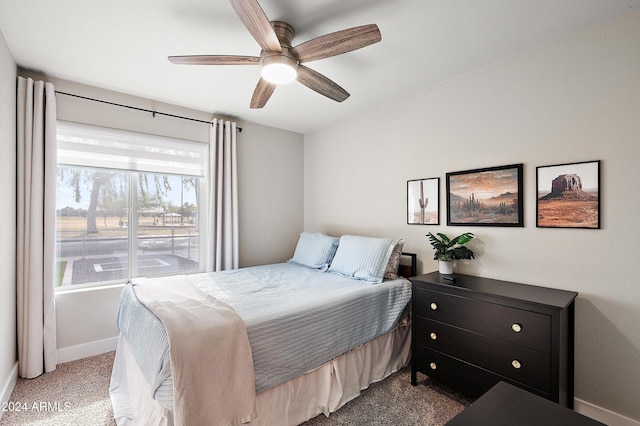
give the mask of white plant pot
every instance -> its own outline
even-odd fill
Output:
[[[449,275],[453,274],[453,261],[445,261],[439,260],[439,273]]]

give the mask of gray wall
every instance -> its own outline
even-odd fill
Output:
[[[302,135],[270,127],[245,122],[238,144],[239,170],[240,240],[240,267],[281,262],[292,257],[298,238],[303,226],[303,158],[304,148]]]
[[[630,418],[640,420],[638,392],[640,385],[640,285],[640,263],[636,260],[640,229],[637,222],[640,209],[640,175],[638,142],[640,134],[640,11],[493,64],[380,107],[328,129],[305,135],[305,228],[339,235],[345,232],[404,237],[407,250],[418,252],[421,272],[437,270],[426,232],[443,232],[452,237],[468,230],[478,235],[472,246],[481,254],[477,260],[455,266],[459,272],[576,291],[580,293],[576,306],[575,395],[581,408],[601,407]],[[525,228],[446,226],[445,173],[522,162],[524,166]],[[550,165],[602,159],[602,230],[536,228],[536,166]],[[406,180],[441,177],[441,226],[406,225]]]
[[[303,223],[303,137],[299,134],[246,122],[237,122],[244,130],[238,134],[238,161],[240,241],[240,265],[245,266],[284,261],[291,257]],[[58,353],[61,360],[74,359],[112,349],[117,332],[115,320],[121,285],[56,294]],[[209,136],[209,125],[160,116],[107,105],[62,95],[57,95],[57,119],[206,142]],[[212,114],[182,108],[54,78],[48,78],[20,70],[20,74],[51,81],[57,90],[128,105],[206,120],[211,120]]]
[[[0,306],[0,402],[5,401],[10,395],[5,394],[9,389],[16,373],[14,369],[17,357],[16,352],[16,295],[15,284],[16,280],[15,255],[16,244],[15,217],[16,177],[16,87],[17,82],[16,65],[9,50],[2,33],[0,33],[0,144],[2,155],[0,159],[0,182],[2,182],[1,197],[5,201],[3,207],[0,211],[0,222],[3,226],[0,242]]]

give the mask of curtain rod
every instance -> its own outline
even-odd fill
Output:
[[[192,121],[213,125],[213,122],[204,120],[161,112],[138,107],[131,106],[98,99],[96,99],[79,95],[60,91],[56,90],[54,93],[78,98],[102,103],[115,106],[146,112],[151,113],[154,118],[156,114],[165,116],[175,118]],[[242,127],[236,127],[238,132],[242,132]]]

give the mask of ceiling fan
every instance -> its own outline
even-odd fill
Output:
[[[373,24],[354,27],[315,38],[293,47],[291,43],[295,33],[292,26],[282,21],[270,21],[256,0],[230,0],[232,7],[262,49],[260,56],[210,55],[168,56],[171,62],[177,64],[204,65],[262,65],[261,77],[254,91],[250,105],[252,109],[263,108],[278,84],[284,84],[297,79],[300,83],[321,94],[338,102],[342,102],[350,96],[348,92],[327,77],[303,65],[305,63],[338,55],[362,48],[380,41],[381,35],[377,25]]]

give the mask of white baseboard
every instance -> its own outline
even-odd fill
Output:
[[[0,389],[0,405],[4,403],[9,401],[14,388],[17,381],[18,371],[18,364],[16,361],[9,375],[6,379],[3,385]],[[0,410],[0,420],[2,417],[4,411]]]
[[[574,397],[574,411],[610,426],[640,426],[640,421],[635,420],[590,403]]]
[[[118,337],[110,338],[65,348],[61,348],[57,350],[57,358],[59,364],[93,356],[115,350],[117,346]]]

